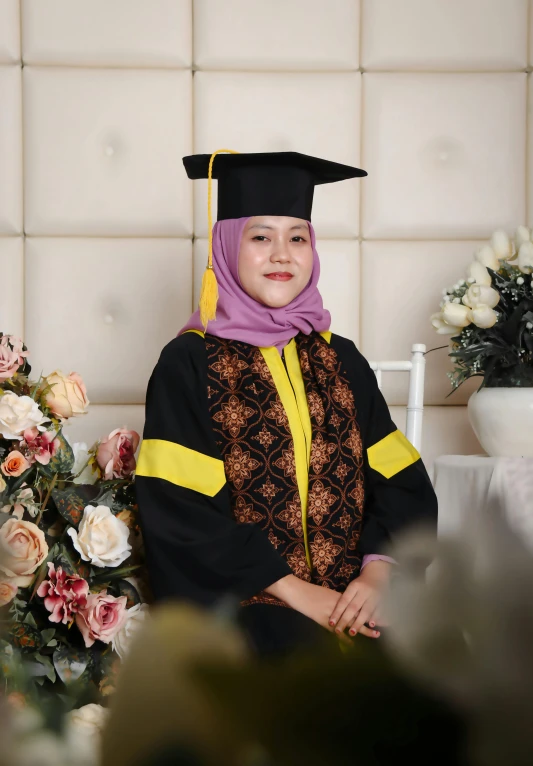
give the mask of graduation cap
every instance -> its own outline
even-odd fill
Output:
[[[217,220],[264,215],[289,216],[311,221],[314,186],[368,175],[365,170],[296,152],[239,153],[229,149],[221,149],[211,154],[198,154],[184,157],[183,161],[188,177],[192,179],[208,179],[208,224],[209,242],[208,265],[203,279],[200,300],[200,313],[202,324],[206,327],[209,320],[215,319],[218,290],[212,266],[212,220],[211,215],[212,179],[218,179],[218,199]]]

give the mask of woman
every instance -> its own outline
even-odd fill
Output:
[[[229,594],[240,601],[239,619],[259,653],[284,652],[319,640],[330,631],[347,640],[346,634],[379,637],[380,598],[394,563],[384,555],[395,536],[410,524],[423,520],[436,527],[436,498],[418,452],[394,426],[372,370],[351,341],[330,333],[330,313],[324,309],[317,287],[320,269],[311,214],[314,185],[366,175],[365,171],[296,153],[216,154],[183,158],[189,178],[209,178],[209,258],[199,310],[162,352],[148,384],[144,435],[136,472],[137,495],[151,581],[155,599],[183,598],[210,606]],[[210,229],[211,178],[218,178],[218,222]]]

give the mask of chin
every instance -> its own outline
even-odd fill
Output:
[[[293,301],[296,296],[292,294],[290,295],[275,295],[261,296],[260,301],[264,305],[271,308],[281,308],[286,306]]]

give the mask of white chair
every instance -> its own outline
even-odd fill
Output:
[[[422,424],[424,403],[425,353],[427,347],[423,344],[413,344],[411,361],[369,362],[376,375],[378,386],[381,391],[382,383],[382,372],[391,372],[404,371],[410,373],[405,436],[420,453],[422,441]]]

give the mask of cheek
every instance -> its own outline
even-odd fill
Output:
[[[239,252],[238,269],[239,280],[244,288],[256,281],[257,276],[260,271],[261,263],[261,254],[251,245],[243,244]]]

